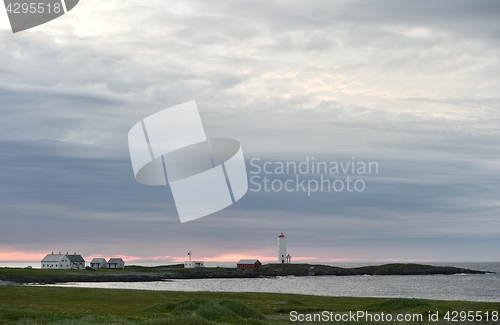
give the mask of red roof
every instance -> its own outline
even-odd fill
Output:
[[[284,234],[282,232],[279,236],[279,238],[283,238],[284,236]]]

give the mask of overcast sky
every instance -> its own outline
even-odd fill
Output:
[[[270,262],[276,259],[278,234],[285,232],[292,261],[500,261],[500,1],[194,1],[82,0],[71,12],[44,25],[13,34],[5,10],[0,9],[0,260],[38,260],[51,251],[77,252],[86,257],[124,256],[130,261],[183,261],[190,249],[194,258],[209,261],[236,261],[240,258],[256,258]],[[208,137],[229,137],[240,141],[251,177],[250,159],[259,158],[261,162],[301,162],[307,159],[329,162],[378,162],[378,173],[351,176],[366,182],[363,192],[282,192],[249,191],[240,201],[222,211],[181,225],[169,187],[144,186],[135,181],[128,152],[127,133],[134,124],[159,110],[195,99]],[[283,182],[297,175],[267,175]],[[345,179],[345,175],[330,175],[328,179]],[[320,175],[300,175],[319,180]]]

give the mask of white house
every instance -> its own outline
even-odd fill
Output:
[[[105,268],[108,266],[107,263],[106,259],[102,258],[93,258],[91,262],[90,263],[90,267],[94,269]]]
[[[67,253],[62,255],[61,253],[55,254],[53,252],[50,254],[48,254],[42,259],[41,264],[42,269],[85,269],[85,261],[81,255],[77,255],[76,253],[72,255]]]
[[[107,264],[108,268],[119,268],[124,269],[125,263],[122,258],[110,258]]]
[[[70,269],[70,261],[66,254],[61,254],[59,251],[59,254],[54,254],[53,252],[50,254],[48,254],[42,259],[41,264],[41,268],[44,269]]]

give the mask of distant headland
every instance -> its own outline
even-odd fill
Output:
[[[184,268],[184,264],[151,267],[135,266],[127,266],[123,269],[73,270],[20,269],[14,268],[0,268],[0,281],[22,284],[30,283],[49,284],[72,282],[145,282],[180,279],[227,278],[246,278],[288,276],[349,276],[372,275],[380,276],[387,275],[426,275],[479,274],[485,274],[489,272],[446,266],[437,266],[418,264],[389,264],[351,268],[344,268],[326,265],[302,264],[288,264],[263,264],[256,268],[249,269],[216,267],[212,268]]]

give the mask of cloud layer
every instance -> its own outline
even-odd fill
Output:
[[[157,256],[182,256],[190,249],[207,258],[226,255],[273,256],[278,232],[286,232],[292,255],[321,260],[498,260],[500,240],[499,162],[500,118],[500,43],[499,4],[486,1],[401,2],[397,1],[332,1],[173,2],[105,1],[90,0],[81,3],[68,14],[45,25],[12,35],[5,13],[0,14],[0,156],[0,251],[76,250],[89,254],[117,254],[140,257]],[[140,186],[133,178],[127,150],[126,133],[137,121],[163,108],[196,99],[208,137],[231,137],[240,140],[251,172],[250,159],[300,162],[313,155],[317,161],[377,161],[381,172],[365,178],[367,189],[361,193],[299,193],[249,192],[240,202],[220,213],[180,226],[169,188]],[[273,179],[286,180],[294,175],[273,175]]]

